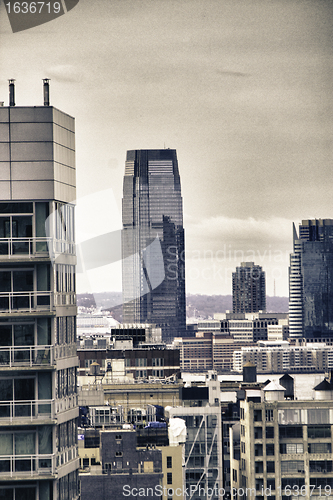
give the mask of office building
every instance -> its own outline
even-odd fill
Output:
[[[77,435],[77,419],[79,412],[77,405],[76,382],[77,357],[76,352],[76,323],[74,219],[75,179],[74,119],[48,104],[48,81],[44,80],[46,106],[15,107],[14,82],[10,81],[10,107],[0,106],[0,378],[0,496],[7,499],[52,500],[72,500],[79,499]]]
[[[257,346],[249,346],[243,347],[239,350],[235,350],[233,354],[233,370],[237,372],[241,372],[245,364],[249,362],[254,363],[257,367],[258,373],[282,373],[287,371],[296,373],[319,372],[325,372],[333,368],[333,356],[332,347],[321,343],[311,343],[300,345],[292,345],[287,341],[260,341]]]
[[[261,266],[256,265],[252,262],[242,262],[240,267],[236,267],[236,272],[232,273],[232,284],[233,306],[233,313],[249,313],[262,311],[266,311],[266,296],[265,273],[263,271]]]
[[[325,341],[333,335],[333,219],[315,219],[311,220],[303,220],[299,227],[298,234],[293,224],[293,252],[290,256],[289,281],[289,321],[290,337],[316,338]]]
[[[122,217],[123,221],[122,244],[123,290],[123,318],[125,323],[152,323],[162,327],[163,340],[169,340],[183,333],[186,327],[184,240],[182,199],[176,151],[168,149],[161,150],[135,150],[127,152],[123,190],[123,200]]]
[[[245,388],[245,398],[240,403],[240,423],[231,429],[230,443],[231,449],[231,485],[235,494],[235,500],[243,498],[287,498],[298,490],[300,497],[311,498],[312,494],[320,496],[320,491],[326,491],[328,496],[333,486],[332,437],[332,385],[326,380],[314,388],[314,400],[299,400],[285,399],[285,387],[274,381],[266,385],[263,389],[252,387]]]

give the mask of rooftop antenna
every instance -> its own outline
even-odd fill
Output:
[[[13,79],[9,79],[9,106],[15,106],[15,80]]]
[[[45,78],[44,80],[43,78],[44,102],[44,106],[50,106],[50,100],[49,83],[50,79]]]

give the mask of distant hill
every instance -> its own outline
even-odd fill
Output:
[[[213,318],[214,313],[222,313],[227,310],[232,311],[232,295],[198,295],[188,294],[187,298],[186,313],[188,318],[208,319]],[[89,308],[101,307],[104,310],[109,310],[116,321],[122,322],[122,294],[119,292],[103,292],[92,294],[77,294],[77,305]],[[270,297],[266,297],[267,312],[288,312],[288,297]]]

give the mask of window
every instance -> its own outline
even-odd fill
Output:
[[[167,474],[167,484],[170,485],[172,484],[172,474],[173,473],[169,472]]]
[[[312,439],[319,438],[330,438],[331,436],[331,430],[330,426],[308,426],[308,438]]]
[[[267,473],[275,473],[275,462],[273,461],[267,461],[266,463],[267,469]]]
[[[273,409],[267,409],[266,408],[265,413],[266,422],[269,422],[274,420],[273,411]]]
[[[268,479],[267,480],[267,488],[272,489],[270,490],[275,490],[275,479],[270,479],[272,478]]]
[[[270,456],[274,455],[274,443],[268,443],[270,444],[266,444],[266,455]]]
[[[304,453],[304,450],[303,443],[282,443],[284,444],[280,444],[280,453],[283,454],[300,454]]]
[[[279,437],[280,439],[287,438],[302,438],[303,436],[303,431],[302,426],[293,426],[289,425],[291,426],[279,426]]]
[[[116,457],[122,457],[123,455],[124,454],[120,451],[116,451],[115,454]]]
[[[255,439],[262,439],[262,427],[254,427],[254,435]],[[244,436],[245,434],[245,427],[244,429]]]
[[[274,438],[274,427],[266,427],[266,439],[270,439]]]
[[[329,409],[308,409],[308,423],[311,424],[329,424],[330,422],[329,413]]]
[[[288,473],[293,474],[304,473],[304,461],[302,460],[289,460],[287,461],[281,461],[281,474],[285,474]]]
[[[316,454],[325,453],[331,453],[331,443],[311,443],[308,445],[308,449],[309,453],[318,453]]]
[[[255,473],[263,473],[263,462],[261,461],[257,461],[259,462],[255,462]]]
[[[171,456],[167,456],[167,468],[172,468],[172,458]]]
[[[262,421],[262,411],[260,410],[254,410],[254,421]],[[244,417],[244,408],[243,410],[243,419]]]
[[[155,367],[160,367],[164,366],[164,359],[162,358],[152,358],[152,366]]]
[[[147,365],[147,358],[136,358],[135,361],[135,366],[138,367],[146,367]]]

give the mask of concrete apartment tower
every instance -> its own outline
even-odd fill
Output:
[[[322,341],[333,336],[333,219],[315,219],[311,220],[303,220],[299,227],[299,233],[293,224],[293,252],[290,256],[289,279],[289,327],[290,337],[316,338]]]
[[[180,179],[176,151],[169,149],[160,150],[133,150],[127,152],[123,190],[123,198],[122,217],[123,221],[122,244],[123,286],[123,315],[125,323],[153,323],[162,328],[162,340],[169,340],[184,333],[186,326],[185,293],[185,268],[184,245],[183,212]]]
[[[78,410],[76,388],[76,373],[77,367],[76,344],[75,252],[74,237],[75,166],[74,119],[49,105],[49,81],[44,79],[44,106],[15,107],[14,81],[10,81],[10,106],[0,106],[0,352],[0,493],[5,499],[48,500],[73,500],[79,498],[78,478],[77,425]]]
[[[236,272],[232,273],[232,284],[233,306],[233,313],[249,313],[267,310],[266,309],[266,291],[265,272],[263,272],[262,267],[254,264],[253,262],[242,262],[240,267],[236,267]]]

